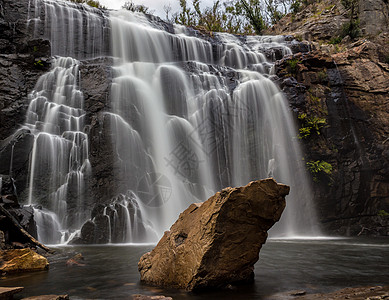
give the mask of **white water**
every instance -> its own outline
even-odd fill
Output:
[[[283,37],[250,37],[243,43],[239,38],[226,34],[216,34],[221,42],[213,53],[210,42],[187,35],[184,28],[176,26],[176,35],[166,32],[142,15],[120,11],[111,13],[113,54],[116,59],[114,81],[112,88],[112,101],[115,115],[119,115],[123,124],[119,129],[116,121],[113,130],[120,141],[115,143],[118,152],[143,153],[145,169],[139,166],[130,159],[128,163],[144,172],[162,174],[168,178],[172,188],[171,198],[156,209],[146,208],[149,217],[160,234],[174,222],[180,212],[186,208],[190,202],[203,200],[219,189],[228,185],[237,186],[272,175],[279,181],[292,187],[282,222],[273,230],[274,234],[283,236],[316,233],[314,211],[310,203],[312,196],[296,135],[296,129],[287,102],[277,87],[269,78],[273,68],[273,61],[266,58],[265,51],[277,47],[284,55],[292,53],[283,43]],[[239,73],[238,84],[232,94],[228,88],[227,83],[228,78],[213,68],[212,64],[217,64],[220,70]],[[136,142],[123,144],[123,139],[136,137]],[[138,114],[137,119],[130,114],[134,111]]]
[[[111,46],[106,46],[107,33],[106,29],[107,21],[99,10],[85,7],[80,12],[75,4],[49,0],[43,1],[33,0],[28,23],[38,37],[44,27],[44,35],[52,41],[52,55],[67,55],[80,58],[101,56],[111,48],[114,61],[111,97],[112,110],[104,112],[103,119],[111,126],[116,181],[120,183],[121,189],[117,191],[118,196],[108,203],[109,199],[100,199],[105,205],[103,216],[107,219],[108,232],[107,242],[144,242],[155,240],[155,231],[159,237],[190,203],[205,200],[222,187],[246,185],[249,181],[273,176],[277,181],[291,186],[291,193],[287,198],[287,207],[279,224],[271,231],[274,236],[318,235],[319,231],[311,201],[312,195],[297,138],[295,125],[286,100],[271,79],[276,51],[286,55],[291,53],[281,37],[237,37],[227,34],[215,34],[216,43],[192,36],[181,26],[174,26],[174,32],[167,32],[162,23],[127,11],[110,11]],[[36,136],[31,159],[29,203],[42,205],[57,215],[61,229],[78,229],[91,215],[85,183],[90,173],[88,154],[88,137],[84,130],[83,96],[78,85],[78,61],[73,58],[59,58],[54,59],[52,70],[40,78],[32,95],[26,124]],[[43,184],[49,195],[38,194]]]
[[[28,205],[34,205],[39,204],[54,213],[55,217],[44,211],[36,215],[38,227],[46,227],[52,219],[53,230],[58,231],[62,229],[78,229],[88,217],[89,213],[85,208],[85,182],[91,171],[91,167],[88,157],[88,136],[83,132],[85,112],[83,108],[83,93],[78,89],[79,75],[79,62],[72,58],[59,57],[53,60],[51,71],[41,77],[38,81],[34,90],[30,95],[30,103],[27,113],[25,127],[31,130],[35,137],[30,160]],[[41,229],[41,239],[53,242],[53,237],[46,237],[45,230]],[[40,220],[44,220],[44,225],[40,224]],[[50,215],[50,218],[44,216]]]

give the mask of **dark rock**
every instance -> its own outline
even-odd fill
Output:
[[[95,241],[95,225],[92,221],[88,221],[82,226],[81,231],[81,236],[83,241],[88,244],[93,244]]]
[[[25,129],[21,129],[0,143],[0,174],[8,174],[15,179],[13,186],[17,189],[12,191],[12,193],[8,192],[8,194],[22,194],[25,190],[27,186],[27,179],[29,168],[29,159],[32,148],[33,147],[34,137],[29,131]],[[5,194],[4,192],[1,193]]]
[[[173,298],[171,297],[167,297],[160,295],[152,296],[136,294],[137,295],[132,295],[132,299],[135,300],[173,300]]]
[[[5,195],[16,195],[16,192],[15,183],[12,177],[8,175],[1,175],[1,172],[0,174],[0,196]]]
[[[68,300],[70,299],[68,295],[42,295],[38,296],[34,296],[26,298],[23,298],[23,300]]]
[[[138,264],[142,282],[152,285],[190,290],[195,290],[213,288],[219,288],[239,282],[252,282],[254,265],[257,260],[261,246],[265,243],[267,236],[267,231],[278,221],[285,206],[285,197],[289,192],[289,186],[276,183],[273,179],[250,182],[247,186],[238,188],[227,188],[217,193],[205,202],[193,204],[181,214],[175,224],[167,231],[153,250],[143,255]]]
[[[20,292],[25,288],[23,287],[0,287],[0,299],[4,300],[9,299],[14,299],[13,295]]]

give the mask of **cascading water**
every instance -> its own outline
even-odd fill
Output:
[[[27,113],[27,119],[25,125],[35,136],[33,147],[30,160],[29,188],[28,205],[39,204],[54,212],[56,216],[44,210],[35,208],[37,218],[39,238],[43,240],[56,241],[52,236],[48,238],[44,229],[51,220],[54,227],[53,230],[60,231],[61,227],[75,229],[79,228],[88,216],[85,206],[86,191],[85,184],[87,178],[90,174],[90,164],[88,158],[88,136],[83,132],[85,113],[83,109],[83,93],[78,89],[79,73],[78,60],[60,57],[53,60],[51,71],[40,78],[34,90],[30,95],[31,100]],[[40,224],[40,220],[45,224]]]
[[[122,166],[128,170],[137,170],[138,184],[145,176],[150,187],[155,181],[152,175],[158,174],[169,182],[161,187],[172,189],[168,199],[159,199],[156,204],[148,205],[149,195],[138,194],[149,219],[160,234],[174,222],[180,212],[187,207],[189,202],[203,200],[222,187],[243,185],[252,180],[273,176],[278,180],[292,187],[287,209],[280,225],[273,230],[274,234],[282,235],[313,234],[316,230],[313,217],[315,213],[310,205],[311,193],[296,135],[296,130],[286,100],[270,78],[273,67],[274,48],[286,55],[291,53],[288,47],[284,46],[282,37],[249,37],[245,40],[228,34],[216,34],[217,44],[186,34],[185,28],[176,26],[175,33],[169,33],[159,24],[140,14],[119,11],[111,13],[113,55],[116,59],[114,78],[112,87],[113,127],[116,148],[119,153],[132,153],[132,157],[120,155],[123,160]],[[160,192],[161,185],[152,191],[153,196]],[[235,76],[235,88],[229,86],[233,80],[230,76]],[[136,190],[136,186],[129,185],[129,189]]]
[[[26,125],[36,136],[31,158],[29,196],[29,203],[44,206],[35,214],[41,224],[40,239],[49,243],[63,241],[66,234],[50,236],[43,230],[45,222],[58,223],[58,231],[77,229],[92,215],[88,225],[103,232],[88,242],[94,243],[155,241],[190,203],[204,200],[222,187],[245,185],[249,181],[273,176],[276,180],[291,186],[291,191],[282,220],[273,230],[273,235],[317,235],[314,209],[311,205],[311,193],[296,135],[296,129],[286,100],[271,79],[276,53],[280,56],[291,54],[282,37],[238,37],[227,34],[215,34],[213,38],[201,36],[181,26],[168,25],[154,18],[126,11],[111,11],[109,22],[101,11],[61,1],[30,1],[29,25],[37,36],[42,35],[51,40],[53,54],[73,57],[58,57],[53,60],[52,70],[40,78],[32,94]],[[110,127],[114,156],[115,180],[121,184],[112,199],[100,199],[101,207],[92,212],[88,197],[87,178],[91,176],[88,155],[89,138],[85,131],[83,96],[79,86],[78,59],[97,57],[111,52],[114,58],[111,94],[111,109],[103,114],[103,119]],[[110,35],[111,43],[106,42]]]

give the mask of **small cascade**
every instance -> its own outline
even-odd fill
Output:
[[[91,169],[88,157],[88,136],[83,132],[85,112],[83,108],[83,94],[78,88],[78,61],[72,58],[64,58],[60,57],[53,60],[51,71],[45,74],[39,79],[34,91],[30,95],[30,103],[27,113],[25,127],[32,131],[35,137],[30,160],[28,205],[41,205],[46,209],[56,214],[60,227],[74,229],[78,229],[88,217],[85,200],[86,192],[85,182],[90,173]],[[40,217],[36,220],[38,227],[43,228],[47,223],[48,217]],[[47,211],[42,211],[39,216],[48,215]],[[46,222],[40,225],[39,221]]]
[[[144,209],[138,197],[130,190],[125,194],[120,194],[112,199],[109,204],[105,205],[101,204],[97,204],[91,213],[92,218],[85,223],[82,228],[79,236],[74,239],[71,243],[101,244],[108,243],[131,243],[154,242],[158,241],[158,236],[152,226],[147,220],[147,216],[143,214]]]
[[[109,55],[110,49],[109,36],[109,20],[104,16],[104,11],[92,7],[86,4],[77,4],[69,1],[57,0],[29,0],[29,11],[27,23],[28,27],[35,37],[43,37],[51,41],[51,55],[68,56],[79,59],[88,58],[93,58],[105,55]]]
[[[56,214],[52,212],[41,207],[33,207],[34,214],[34,218],[37,225],[37,232],[39,241],[45,244],[56,244],[62,241],[62,232],[60,223]]]

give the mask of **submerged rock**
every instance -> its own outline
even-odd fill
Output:
[[[252,281],[254,266],[258,259],[259,252],[267,237],[267,232],[280,218],[285,206],[285,197],[289,192],[289,187],[282,184],[277,184],[272,178],[259,181],[254,181],[243,187],[235,188],[228,187],[220,191],[203,203],[192,204],[181,214],[175,224],[167,231],[153,250],[143,255],[138,264],[142,282],[153,285],[191,290],[196,290],[210,288],[220,288],[232,283]]]
[[[31,249],[25,248],[27,249],[19,249],[0,251],[0,260],[2,261],[2,265],[0,267],[0,272],[14,273],[32,271],[40,271],[48,269],[49,264],[46,258],[38,254]]]

